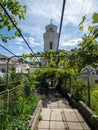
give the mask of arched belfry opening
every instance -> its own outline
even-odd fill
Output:
[[[53,44],[52,41],[51,43],[50,41],[50,50],[52,50],[53,46],[52,48]]]
[[[50,23],[50,24],[45,27],[46,32],[44,34],[44,50],[45,52],[51,49],[51,50],[56,51],[57,51],[58,37],[59,33],[58,35],[57,28],[57,26],[52,23],[52,19]]]

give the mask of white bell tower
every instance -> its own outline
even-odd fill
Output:
[[[44,52],[45,52],[51,49],[51,50],[56,51],[57,51],[58,41],[58,35],[59,35],[57,31],[57,26],[52,24],[52,20],[51,19],[51,23],[45,27],[46,31],[44,34]]]

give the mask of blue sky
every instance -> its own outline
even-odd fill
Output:
[[[43,38],[43,34],[45,31],[45,26],[49,24],[50,24],[50,19],[54,20],[53,21],[53,24],[57,25],[59,31],[59,26],[60,22],[61,12],[63,0],[23,0],[19,0],[22,4],[27,6],[27,12],[24,21],[19,21],[19,23],[18,28],[19,26],[22,30],[23,35],[28,42],[34,52],[42,51],[44,50],[43,47],[44,43]],[[74,48],[81,39],[83,33],[87,32],[87,26],[91,24],[91,19],[92,13],[97,12],[98,14],[98,0],[66,0],[66,3],[64,17],[61,35],[59,47],[59,49],[70,49]],[[1,44],[10,50],[17,55],[21,55],[24,53],[30,53],[30,51],[29,49],[21,37],[16,37],[15,39],[7,42],[8,43],[3,43],[1,40],[0,43]],[[85,23],[85,28],[83,32],[79,31],[79,23],[84,15],[87,15],[88,22]],[[6,55],[11,56],[11,54],[0,47],[0,53]],[[5,33],[4,30],[3,33]]]

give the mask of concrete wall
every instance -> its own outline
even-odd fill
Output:
[[[63,89],[59,89],[59,91],[65,96],[63,97],[67,97],[65,98],[69,101],[70,105],[74,108],[77,108],[81,114],[88,124],[92,129],[93,130],[98,130],[98,119],[97,118],[93,118],[94,114],[94,113],[85,103],[81,101],[77,102],[74,101],[76,100],[74,100],[70,97],[71,96],[67,94]]]
[[[93,111],[83,102],[81,101],[79,101],[77,105],[78,107],[78,109],[83,116],[91,127],[92,127],[93,130],[98,130],[98,119],[93,117],[94,115]]]
[[[0,64],[0,70],[2,73],[3,69],[6,73],[7,71],[7,64]],[[9,69],[12,69],[14,65],[10,64],[9,65]]]
[[[40,100],[36,108],[30,121],[28,127],[32,129],[33,130],[37,130],[38,122],[39,124],[39,119],[38,118],[42,108],[43,107],[42,102],[41,100]]]

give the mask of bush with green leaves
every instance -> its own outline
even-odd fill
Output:
[[[91,94],[91,106],[93,110],[95,113],[96,114],[98,115],[98,89],[96,90],[94,90]]]
[[[24,75],[21,79],[21,84],[17,86],[15,90],[10,92],[9,95],[10,93],[9,98],[10,96],[9,104],[8,108],[5,108],[2,112],[2,114],[0,111],[0,128],[3,130],[7,129],[10,130],[29,130],[28,125],[30,118],[31,120],[31,115],[32,115],[38,103],[39,99],[38,94],[37,96],[34,92],[34,81],[31,74],[26,74],[28,75]]]
[[[71,88],[71,94],[73,98],[77,101],[81,100],[85,102],[86,104],[87,102],[87,84],[83,81],[78,80],[80,79],[76,79],[72,81]]]

